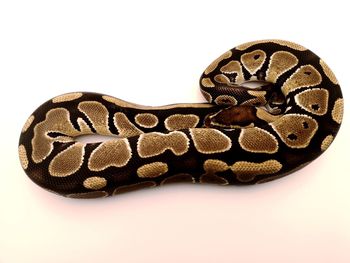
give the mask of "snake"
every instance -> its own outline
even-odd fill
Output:
[[[31,180],[44,189],[66,197],[79,198],[97,198],[176,182],[203,183],[222,185],[248,185],[264,183],[288,175],[305,166],[322,154],[332,143],[340,127],[343,114],[343,97],[337,78],[326,63],[310,50],[298,44],[286,40],[271,39],[248,42],[237,46],[218,57],[206,68],[199,80],[200,90],[207,102],[199,103],[183,103],[160,106],[145,106],[132,103],[107,95],[89,92],[72,92],[54,97],[37,108],[29,117],[22,128],[18,147],[19,159],[22,167]],[[79,140],[80,136],[96,134],[109,137],[108,139],[95,142],[86,142]]]

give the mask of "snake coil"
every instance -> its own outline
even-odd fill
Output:
[[[343,111],[343,98],[337,79],[326,63],[311,51],[298,44],[281,40],[262,40],[242,44],[226,52],[210,64],[200,78],[201,91],[209,103],[177,104],[159,107],[150,107],[133,104],[110,96],[94,93],[76,92],[58,96],[41,105],[27,120],[22,130],[18,148],[21,165],[27,174],[35,183],[48,190],[68,197],[83,198],[103,197],[135,189],[182,181],[221,184],[253,184],[265,182],[284,176],[308,164],[328,148],[334,139],[340,127]],[[116,138],[96,143],[84,143],[75,139],[79,136],[89,134],[110,135]],[[260,86],[253,88],[244,83],[258,81]]]

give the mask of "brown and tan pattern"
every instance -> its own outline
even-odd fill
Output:
[[[91,134],[93,133],[87,123],[81,118],[77,118],[77,123],[78,123],[81,134],[88,135],[86,134]]]
[[[215,103],[218,105],[237,105],[237,101],[233,96],[227,95],[219,95],[221,96],[217,96],[216,100],[215,98]]]
[[[73,174],[77,172],[80,168],[83,162],[84,158],[84,152],[85,144],[78,142],[75,143],[55,156],[50,163],[48,168],[50,175],[56,177],[65,177]]]
[[[262,50],[254,50],[254,51],[246,53],[241,56],[241,61],[243,65],[249,72],[252,75],[256,73],[258,69],[260,69],[265,61],[266,57],[266,53]]]
[[[205,175],[204,173],[200,178],[200,183],[208,183],[222,185],[227,185],[228,181],[224,178],[217,175],[218,172],[223,172],[229,169],[230,167],[224,162],[219,160],[213,159],[209,159],[204,162],[204,163],[203,167],[205,171]]]
[[[334,136],[333,135],[329,135],[325,137],[321,144],[321,150],[324,151],[328,148],[333,141],[334,140]]]
[[[311,89],[301,92],[295,96],[295,100],[296,104],[305,110],[309,112],[320,116],[326,114],[328,110],[328,104],[329,94],[328,90],[320,88],[314,88],[316,89]]]
[[[146,128],[152,128],[158,125],[158,119],[156,115],[149,113],[140,113],[135,116],[135,122],[140,126]]]
[[[294,114],[289,114],[283,116],[275,122],[271,123],[271,125],[276,132],[277,132],[279,136],[286,145],[291,148],[306,148],[310,142],[313,138],[318,128],[318,123],[312,118],[306,115]]]
[[[199,118],[197,115],[191,114],[174,114],[165,119],[164,123],[167,130],[172,131],[185,129],[192,128],[196,127],[199,122]]]
[[[320,73],[311,65],[304,65],[297,69],[291,76],[283,85],[281,89],[282,89],[283,94],[287,96],[289,93],[298,89],[305,87],[312,87],[317,85],[321,83],[322,79],[322,77]]]
[[[320,64],[325,74],[331,81],[332,82],[337,85],[338,85],[338,81],[335,75],[326,63],[321,59],[320,60]]]
[[[102,143],[92,152],[89,159],[88,164],[89,169],[93,171],[101,171],[109,167],[122,167],[126,165],[129,161],[131,159],[132,155],[131,149],[128,140],[125,138],[118,139],[110,140]]]
[[[298,59],[296,56],[289,52],[285,51],[278,51],[274,53],[273,53],[270,59],[269,65],[268,69],[266,73],[266,81],[273,83],[275,83],[280,76],[284,73],[291,69],[298,64]]]
[[[28,168],[29,161],[28,160],[27,153],[24,145],[20,144],[18,149],[19,157],[22,168],[25,170]]]
[[[211,80],[210,78],[203,78],[201,81],[201,83],[203,86],[208,88],[215,87],[215,85]]]
[[[203,90],[201,90],[201,92],[204,98],[210,103],[212,102],[212,96],[210,95],[211,94]]]
[[[333,108],[331,113],[333,120],[339,124],[341,123],[343,116],[343,108],[344,108],[343,104],[343,100],[344,99],[340,98],[336,100]]]
[[[158,177],[168,172],[168,166],[166,163],[162,162],[155,162],[148,164],[144,165],[137,169],[137,175],[141,178],[153,178]]]
[[[239,137],[239,143],[241,147],[245,150],[249,152],[262,153],[267,153],[272,154],[277,152],[278,150],[278,142],[277,140],[272,134],[265,130],[257,127],[253,127],[253,128],[242,129],[242,130]]]
[[[196,128],[194,129],[190,129],[190,130],[194,145],[198,152],[205,154],[209,154],[225,152],[229,150],[230,150],[232,144],[230,138],[220,131],[215,129],[205,128]],[[211,142],[215,141],[215,143]]]
[[[35,118],[32,114],[27,120],[24,125],[22,129],[22,133],[25,133],[29,128],[33,122]]]
[[[109,129],[108,123],[108,119],[109,113],[107,109],[102,103],[95,101],[84,101],[79,103],[78,108],[80,111],[84,113],[91,122],[97,133],[101,134],[102,135],[112,135],[112,134]]]
[[[85,188],[94,190],[98,190],[103,188],[107,185],[107,181],[104,177],[92,176],[94,177],[90,177],[84,180],[83,184]]]
[[[248,182],[254,179],[256,176],[261,175],[265,175],[270,174],[272,175],[280,171],[283,167],[281,163],[276,160],[270,160],[259,163],[243,161],[239,161],[235,163],[231,166],[231,169],[236,176],[239,181],[244,182]]]
[[[231,51],[227,51],[215,60],[206,68],[205,73],[206,74],[208,74],[212,72],[218,65],[222,60],[230,58],[232,56],[232,52]]]
[[[32,180],[51,192],[74,198],[96,198],[173,182],[212,183],[221,185],[234,184],[253,184],[271,181],[291,173],[305,166],[326,150],[334,140],[342,121],[344,106],[341,90],[334,74],[324,61],[302,46],[285,40],[261,40],[243,44],[226,52],[208,66],[201,76],[199,83],[202,93],[209,103],[183,103],[156,107],[138,105],[109,96],[95,93],[77,92],[57,96],[41,106],[30,116],[22,128],[18,150],[21,166]],[[78,136],[95,133],[115,138],[102,137],[101,142],[81,143]]]
[[[83,95],[81,92],[77,92],[73,93],[69,93],[58,96],[52,99],[53,104],[54,103],[58,103],[70,101],[75,100],[79,98]]]
[[[228,84],[231,82],[229,78],[223,74],[217,74],[219,75],[215,75],[214,78],[215,82],[219,83]]]
[[[189,145],[189,140],[183,132],[177,131],[166,134],[155,132],[142,134],[139,138],[137,148],[138,153],[140,157],[145,158],[156,156],[161,154],[168,150],[172,151],[172,153],[178,156],[182,155],[188,151]]]
[[[142,134],[143,132],[134,125],[128,118],[124,113],[118,112],[114,114],[114,124],[117,129],[119,133],[118,135],[122,137],[130,137]]]
[[[77,136],[81,134],[75,129],[70,121],[69,110],[62,108],[56,108],[50,110],[47,112],[45,120],[41,122],[36,124],[34,128],[34,135],[31,141],[32,147],[32,159],[35,163],[39,163],[46,159],[53,149],[53,143],[55,142],[55,138],[48,137],[48,132],[55,132],[65,134],[69,136]]]
[[[237,74],[236,79],[235,77],[235,82],[240,84],[240,83],[244,82],[243,71],[242,72],[242,67],[239,61],[230,61],[225,65],[220,68],[220,71],[225,74]]]

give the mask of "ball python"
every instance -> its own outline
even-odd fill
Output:
[[[306,165],[316,158],[330,146],[340,128],[343,112],[343,100],[340,87],[334,74],[324,61],[311,51],[298,44],[281,40],[261,40],[242,44],[226,52],[215,60],[206,68],[199,81],[201,91],[208,103],[176,104],[158,107],[151,107],[134,104],[108,95],[86,92],[76,92],[60,95],[41,105],[26,121],[21,132],[18,150],[21,165],[30,179],[45,189],[67,197],[82,198],[103,197],[141,188],[157,186],[172,182],[211,183],[222,185],[243,185],[267,182],[289,174]],[[101,142],[85,143],[77,139],[80,135],[98,134],[115,137]],[[259,82],[256,88],[248,82]]]

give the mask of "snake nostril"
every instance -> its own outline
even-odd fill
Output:
[[[260,55],[257,54],[256,56],[255,54],[253,58],[256,60],[260,58]]]
[[[293,141],[297,140],[297,136],[294,134],[292,133],[287,136],[288,139]]]
[[[311,76],[311,72],[309,71],[305,71],[304,74],[309,76],[310,74]]]

